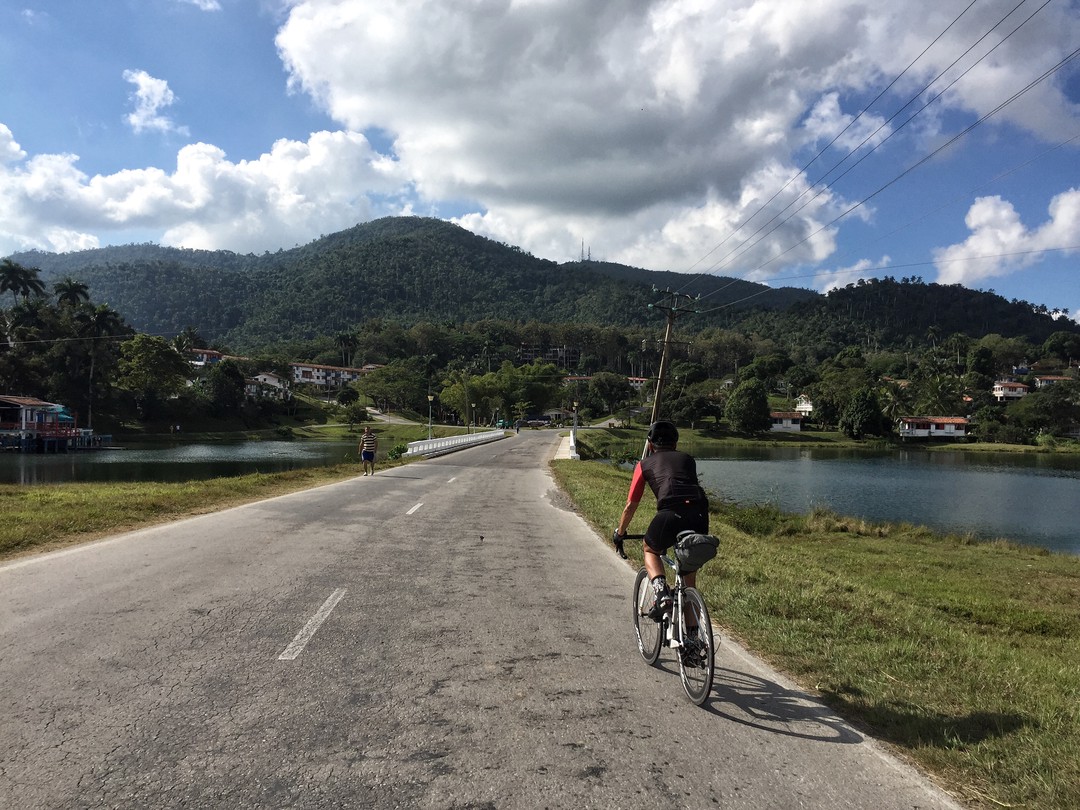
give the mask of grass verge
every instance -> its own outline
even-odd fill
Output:
[[[823,698],[834,709],[911,759],[957,796],[976,807],[1021,807],[1063,810],[1080,806],[1080,559],[1005,543],[977,544],[964,537],[942,536],[912,525],[879,525],[820,511],[805,516],[787,515],[768,505],[746,508],[714,503],[711,528],[722,539],[721,555],[699,574],[698,583],[716,620],[744,643]],[[611,465],[557,460],[553,473],[586,518],[606,538],[618,520],[631,475]],[[653,512],[646,498],[630,531],[641,534]],[[640,547],[629,551],[640,563]]]

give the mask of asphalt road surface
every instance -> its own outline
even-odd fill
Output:
[[[634,573],[569,509],[546,471],[558,439],[553,432],[529,432],[491,444],[344,482],[0,566],[0,808],[592,808],[956,808],[928,782],[724,638],[713,695],[701,709],[686,701],[670,654],[654,669],[641,661],[633,639],[629,602]]]

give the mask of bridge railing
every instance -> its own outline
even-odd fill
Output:
[[[466,447],[485,443],[504,438],[506,433],[501,430],[488,431],[427,440],[422,440],[408,443],[405,456],[428,456],[451,452]]]

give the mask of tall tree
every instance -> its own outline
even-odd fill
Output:
[[[68,276],[54,284],[53,288],[58,304],[74,307],[82,303],[86,303],[90,301],[89,289],[87,285]]]
[[[769,430],[772,424],[765,385],[759,380],[753,379],[742,383],[731,393],[725,408],[725,417],[732,429],[738,432],[753,434]]]
[[[154,417],[161,402],[166,398],[182,391],[192,373],[191,365],[163,338],[139,333],[121,345],[120,375],[118,385],[132,394],[141,417],[145,419]]]
[[[32,295],[42,295],[45,291],[45,285],[39,278],[40,270],[36,268],[27,268],[6,258],[0,262],[0,293],[11,292],[13,296],[13,301],[17,304],[20,297],[24,300]]]
[[[106,304],[102,304],[95,307],[80,307],[77,311],[75,317],[79,336],[88,341],[89,370],[87,384],[87,428],[93,428],[93,404],[95,396],[95,376],[102,362],[115,362],[120,337],[131,334],[131,328],[125,324],[121,316]]]

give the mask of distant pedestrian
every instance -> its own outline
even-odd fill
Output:
[[[376,450],[377,452],[378,439],[371,431],[370,426],[365,426],[363,433],[360,439],[358,447],[363,465],[364,471],[364,475],[374,475]]]

